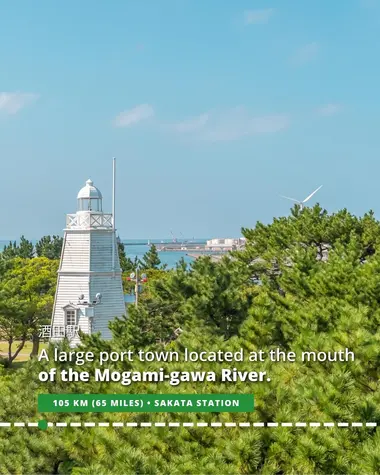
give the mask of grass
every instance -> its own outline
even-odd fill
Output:
[[[21,351],[18,355],[14,362],[20,362],[29,360],[32,349],[33,344],[29,341],[27,341]],[[7,357],[8,353],[8,343],[5,341],[0,341],[0,352],[1,356],[6,357]],[[40,351],[47,348],[47,343],[43,343],[41,342],[39,347],[39,351]],[[18,347],[18,343],[17,341],[13,343],[12,348],[12,353],[14,353],[15,352],[17,347]]]

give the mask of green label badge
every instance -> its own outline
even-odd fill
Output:
[[[70,413],[75,412],[252,412],[254,409],[254,396],[250,394],[183,394],[179,395],[171,394],[78,394],[43,394],[38,396],[38,412],[66,412]]]

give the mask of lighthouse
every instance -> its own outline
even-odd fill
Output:
[[[110,321],[116,317],[120,317],[126,314],[115,226],[115,160],[114,163],[113,214],[103,212],[103,199],[100,191],[91,180],[87,180],[84,187],[80,190],[77,196],[77,213],[67,215],[54,304],[51,325],[51,342],[57,342],[67,337],[73,347],[80,343],[79,330],[85,334],[100,333],[103,339],[110,339],[112,335],[108,327]]]

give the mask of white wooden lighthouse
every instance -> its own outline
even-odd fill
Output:
[[[70,340],[71,347],[77,345],[80,341],[78,334],[78,329],[87,334],[100,332],[103,339],[111,339],[111,333],[107,325],[116,317],[120,317],[126,314],[114,219],[115,209],[115,179],[114,179],[113,198],[113,214],[103,213],[102,194],[89,179],[77,195],[78,208],[76,213],[67,215],[62,252],[58,274],[58,279],[51,325],[51,342],[61,341],[65,336]],[[115,178],[115,160],[114,162],[114,178]]]

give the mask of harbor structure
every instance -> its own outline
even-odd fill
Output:
[[[159,243],[155,244],[157,251],[184,251],[195,250],[200,251],[204,250],[205,246],[205,243],[195,242],[197,243],[188,243],[172,242],[169,242],[165,243]]]
[[[88,180],[77,196],[77,213],[67,215],[62,251],[58,273],[57,285],[51,324],[51,334],[50,341],[55,342],[68,338],[72,347],[80,343],[79,330],[85,334],[100,333],[102,338],[110,339],[112,335],[107,325],[116,317],[121,317],[126,313],[115,225],[115,160],[114,163],[113,212],[108,214],[103,211],[103,198],[99,189],[95,187],[92,181]]]
[[[245,238],[214,238],[210,240],[207,240],[205,247],[205,251],[215,251],[226,252],[234,250],[243,248],[245,245]]]
[[[246,242],[245,238],[215,238],[202,242],[185,242],[170,242],[158,244],[155,244],[157,251],[188,251],[194,253],[215,253],[213,252],[223,253],[244,248]]]
[[[240,250],[244,248],[246,244],[246,238],[212,238],[214,239],[207,240],[206,243],[202,249],[191,250],[187,255],[193,259],[197,259],[203,256],[208,255],[213,262],[220,262],[224,255],[228,255],[232,251],[236,250]]]

